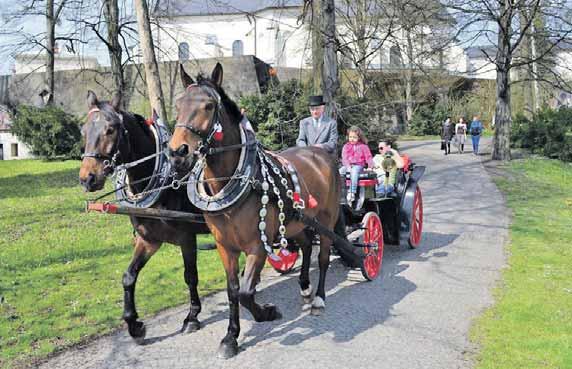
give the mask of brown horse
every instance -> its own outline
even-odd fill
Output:
[[[120,98],[115,98],[110,102],[100,102],[95,94],[89,90],[87,101],[89,109],[87,121],[81,129],[85,144],[85,152],[81,165],[79,179],[86,191],[96,191],[103,188],[109,170],[104,163],[114,158],[117,164],[132,162],[155,153],[155,138],[143,117],[119,110]],[[189,226],[188,223],[158,219],[131,217],[131,222],[136,233],[134,244],[134,254],[130,264],[123,276],[124,298],[124,309],[123,318],[128,326],[129,334],[140,344],[145,336],[145,328],[143,323],[139,321],[135,305],[135,287],[138,275],[145,265],[165,241],[180,246],[184,263],[184,278],[190,292],[190,310],[183,324],[181,332],[191,332],[200,328],[200,323],[197,317],[201,310],[201,305],[197,289],[198,282],[197,261],[196,234],[209,233],[208,228],[203,224]],[[162,192],[153,207],[163,209],[175,210],[198,213],[197,209],[190,204],[184,189],[176,190],[169,189]],[[138,193],[145,188],[146,183],[135,183],[139,180],[147,178],[153,174],[155,164],[153,159],[128,169],[127,174],[133,193]]]
[[[240,123],[243,117],[235,103],[229,98],[221,87],[223,75],[223,68],[218,62],[209,79],[199,76],[196,84],[181,67],[181,76],[185,92],[177,101],[177,124],[169,146],[171,161],[180,170],[190,170],[200,155],[207,152],[204,179],[209,194],[219,194],[239,165],[240,150],[231,149],[241,145],[241,132]],[[216,240],[217,248],[226,272],[230,314],[228,331],[219,348],[219,356],[226,358],[236,355],[238,351],[237,339],[240,331],[238,302],[250,311],[256,321],[270,321],[282,317],[277,308],[270,304],[262,306],[255,302],[255,288],[267,256],[262,239],[264,235],[270,245],[274,243],[279,232],[279,211],[275,200],[268,203],[264,222],[253,221],[261,218],[261,203],[265,201],[260,190],[252,190],[236,205],[230,206],[221,212],[213,213],[207,211],[203,213],[209,227]],[[324,149],[312,147],[308,148],[293,148],[282,152],[278,155],[283,164],[285,160],[294,166],[300,179],[301,197],[307,201],[311,193],[317,204],[304,210],[304,214],[315,219],[332,231],[338,219],[341,182],[333,159]],[[292,215],[285,222],[286,226],[285,237],[296,241],[304,251],[300,281],[301,294],[310,305],[313,314],[319,315],[325,308],[325,278],[329,263],[331,240],[321,234],[319,258],[319,281],[315,298],[311,299],[312,289],[310,284],[309,271],[313,230]],[[239,256],[242,251],[246,254],[246,264],[242,280],[239,285]],[[221,126],[223,135],[216,141],[210,141],[216,129]]]

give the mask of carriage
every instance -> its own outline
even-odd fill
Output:
[[[377,179],[375,172],[364,172],[360,174],[356,202],[351,205],[346,202],[345,187],[340,200],[342,219],[341,226],[345,229],[332,232],[312,219],[306,219],[318,233],[323,233],[334,239],[334,253],[339,255],[343,263],[350,268],[359,268],[364,278],[370,282],[380,275],[385,244],[399,245],[406,244],[412,248],[417,248],[421,241],[423,221],[423,205],[421,189],[418,183],[425,171],[425,167],[416,165],[407,155],[403,155],[404,167],[397,172],[395,191],[381,197],[375,197],[375,187]],[[124,170],[118,172],[115,193],[119,200],[119,204],[109,203],[88,202],[85,210],[158,219],[167,219],[197,223],[204,223],[203,216],[199,214],[138,206],[130,200],[125,188],[125,175]],[[299,256],[298,248],[294,243],[287,248],[282,248],[279,244],[273,245],[279,258],[267,258],[268,263],[280,274],[287,274],[293,269]],[[341,238],[337,233],[346,233],[346,239]],[[349,175],[345,180],[349,186]]]
[[[318,232],[326,233],[335,239],[334,248],[344,264],[352,268],[360,268],[362,274],[366,280],[370,281],[375,279],[379,276],[382,264],[384,245],[389,244],[395,245],[406,244],[412,248],[418,247],[421,241],[423,220],[423,205],[421,189],[418,182],[425,172],[425,167],[417,165],[410,160],[409,156],[403,154],[404,168],[398,169],[395,190],[382,197],[376,197],[375,192],[377,177],[376,172],[362,172],[359,177],[357,198],[354,204],[348,204],[343,190],[340,202],[344,229],[348,240],[344,240],[335,234],[316,226]],[[278,273],[285,274],[292,270],[298,258],[298,253],[295,247],[289,250],[278,249],[280,260],[267,259],[269,263]],[[349,175],[346,180],[349,186]]]
[[[140,243],[124,279],[125,301],[124,316],[130,335],[137,341],[145,337],[144,324],[139,321],[134,302],[134,291],[137,274],[146,261],[146,246],[157,250],[163,242],[175,243],[190,239],[181,245],[185,264],[185,280],[188,284],[191,300],[190,311],[183,325],[183,331],[199,329],[200,304],[197,293],[196,238],[201,226],[188,227],[180,222],[205,223],[215,236],[220,257],[226,270],[229,301],[229,328],[219,347],[219,357],[229,358],[238,354],[239,318],[239,304],[248,309],[256,321],[273,321],[282,316],[274,304],[258,304],[255,298],[256,288],[266,257],[283,262],[289,258],[296,260],[296,242],[302,251],[303,259],[299,282],[300,296],[312,315],[321,315],[325,309],[325,281],[332,241],[343,262],[352,267],[360,267],[366,279],[372,280],[379,275],[383,256],[384,242],[399,243],[403,238],[414,248],[420,243],[423,216],[421,192],[417,184],[425,169],[408,162],[399,173],[396,193],[378,199],[372,195],[376,180],[366,173],[361,180],[358,202],[354,205],[339,203],[341,195],[340,177],[328,152],[319,148],[291,149],[275,154],[264,149],[248,128],[247,119],[222,88],[222,66],[217,63],[209,79],[199,74],[197,83],[181,68],[181,79],[185,92],[178,100],[178,122],[167,146],[160,133],[152,140],[153,119],[150,124],[119,110],[117,102],[99,103],[93,93],[88,94],[88,121],[83,128],[87,137],[79,180],[87,191],[101,190],[108,172],[115,171],[119,178],[124,178],[111,193],[121,196],[122,189],[133,189],[134,204],[120,200],[106,203],[88,203],[88,210],[131,215],[131,221],[146,233],[156,233],[156,227],[161,227],[161,239],[153,244],[138,233]],[[318,259],[319,277],[317,288],[312,287],[309,276],[312,236],[315,232],[321,235]],[[239,278],[239,256],[242,252],[247,255],[243,272]],[[161,170],[161,163],[181,172],[182,178],[170,170]],[[273,253],[272,244],[279,239],[279,258]],[[285,271],[292,268],[293,264],[278,266]],[[101,140],[116,142],[100,147]],[[124,176],[119,175],[122,169],[130,173]],[[156,191],[164,195],[151,198]],[[152,223],[144,218],[159,219]],[[266,253],[260,252],[260,241]],[[217,161],[211,157],[222,154]],[[130,157],[134,162],[124,163]],[[132,146],[137,140],[145,141]],[[258,217],[258,224],[251,222]]]

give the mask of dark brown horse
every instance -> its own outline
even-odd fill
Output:
[[[108,170],[105,164],[114,158],[117,164],[132,162],[152,154],[156,151],[155,138],[143,117],[119,110],[120,99],[115,98],[110,102],[100,102],[94,93],[89,91],[87,100],[89,109],[87,121],[82,128],[82,133],[85,143],[85,153],[81,165],[79,179],[86,191],[96,191],[103,188]],[[210,233],[204,224],[190,225],[182,222],[154,219],[131,217],[131,222],[136,232],[134,243],[134,254],[130,264],[123,276],[124,298],[124,309],[123,318],[128,326],[129,334],[139,343],[145,338],[145,328],[143,323],[139,321],[135,305],[135,287],[138,275],[145,265],[165,241],[180,246],[184,263],[184,278],[190,292],[190,310],[183,324],[182,332],[191,332],[201,328],[197,316],[202,309],[197,289],[198,283],[196,233]],[[198,213],[197,209],[190,204],[184,189],[176,190],[164,190],[153,207],[157,208]],[[133,193],[138,193],[145,188],[146,181],[137,184],[138,180],[147,178],[153,174],[155,163],[153,158],[127,170],[127,174]]]
[[[270,321],[282,317],[277,308],[270,304],[262,306],[255,302],[255,288],[267,256],[262,239],[263,234],[271,246],[276,240],[279,233],[279,212],[275,201],[268,202],[264,225],[262,225],[261,205],[264,201],[261,191],[253,190],[240,203],[217,213],[204,212],[204,217],[215,239],[226,273],[230,312],[228,332],[221,342],[219,356],[226,358],[236,355],[238,351],[237,339],[240,331],[238,302],[250,311],[256,321]],[[243,117],[235,103],[229,99],[221,87],[223,72],[221,65],[217,64],[209,79],[199,76],[196,84],[181,67],[181,76],[185,92],[177,101],[177,125],[169,145],[171,161],[180,170],[190,170],[200,154],[210,147],[222,149],[207,153],[203,179],[210,194],[219,194],[239,165],[240,150],[230,150],[242,143],[240,123]],[[324,149],[315,148],[292,148],[280,153],[279,157],[286,160],[294,166],[300,179],[302,199],[309,199],[310,193],[317,202],[316,206],[305,210],[305,215],[312,217],[333,231],[338,218],[341,183],[334,161]],[[325,309],[325,278],[329,263],[331,240],[321,235],[319,258],[319,281],[315,297],[311,298],[312,291],[309,275],[310,260],[313,231],[301,221],[290,216],[286,221],[285,237],[296,241],[304,251],[300,281],[301,294],[310,305],[313,314],[319,315]],[[239,285],[239,256],[242,251],[246,254],[246,264],[242,280]],[[217,127],[222,126],[222,137],[217,141],[209,141]]]

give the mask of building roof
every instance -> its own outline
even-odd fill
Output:
[[[468,58],[485,58],[487,54],[488,56],[493,57],[496,55],[497,49],[495,46],[476,46],[472,47],[465,48],[465,52]]]
[[[266,9],[290,7],[299,7],[303,5],[304,0],[211,0],[207,1],[203,0],[159,0],[153,12],[154,17],[186,16],[195,15],[237,14],[250,13],[255,13]]]

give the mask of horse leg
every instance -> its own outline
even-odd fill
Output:
[[[146,332],[144,323],[137,320],[138,316],[135,305],[135,288],[139,272],[140,272],[151,257],[160,247],[161,243],[152,243],[145,240],[139,236],[136,235],[134,253],[131,262],[126,272],[124,273],[122,281],[124,290],[124,305],[123,320],[127,323],[130,336],[138,343],[142,343],[145,337]]]
[[[310,281],[309,272],[311,260],[313,232],[303,231],[296,239],[296,241],[300,246],[302,250],[302,265],[299,279],[300,291],[304,304],[302,309],[305,310],[309,309],[311,307],[312,297],[312,287]]]
[[[201,304],[197,288],[198,284],[197,256],[196,239],[196,235],[193,235],[187,244],[181,247],[184,264],[184,278],[189,290],[190,296],[190,309],[189,313],[185,319],[181,331],[182,333],[186,332],[189,333],[194,332],[200,329],[200,323],[197,317],[201,310]]]
[[[218,357],[227,359],[233,357],[238,353],[238,346],[237,339],[240,332],[239,309],[239,285],[238,272],[239,268],[238,263],[239,253],[227,250],[221,245],[217,243],[217,248],[225,270],[227,279],[227,292],[229,303],[229,324],[226,335],[221,342],[218,351]]]
[[[261,252],[257,254],[252,254],[247,256],[244,274],[239,292],[239,297],[241,305],[248,309],[257,322],[268,321],[272,321],[281,318],[281,314],[275,305],[271,304],[266,304],[262,306],[256,303],[255,298],[255,289],[257,284],[260,279],[260,273],[264,265],[267,256],[261,247]]]
[[[320,250],[318,258],[319,264],[319,283],[317,288],[316,295],[312,303],[311,314],[314,315],[320,315],[324,312],[325,308],[325,279],[327,271],[329,267],[330,259],[330,252],[332,241],[327,237],[323,235],[320,235]]]

